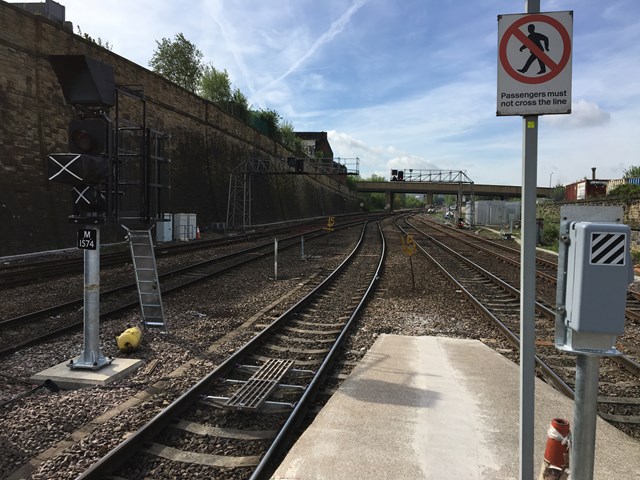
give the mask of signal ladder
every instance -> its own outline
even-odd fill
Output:
[[[145,326],[166,328],[162,303],[161,294],[152,240],[151,229],[147,230],[131,230],[124,226],[123,227],[127,232],[127,237],[130,247],[136,279],[143,322]]]

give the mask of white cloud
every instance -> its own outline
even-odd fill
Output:
[[[551,115],[545,119],[550,125],[568,128],[579,128],[599,126],[603,125],[609,122],[611,118],[610,113],[604,111],[595,103],[582,99],[572,102],[572,111],[570,115]]]
[[[362,177],[370,177],[372,173],[389,179],[390,169],[406,168],[432,170],[438,168],[435,164],[419,156],[411,154],[391,145],[370,145],[363,141],[357,139],[346,133],[333,130],[327,132],[329,140],[335,155],[349,158],[358,157],[360,160],[360,173]],[[349,152],[338,155],[337,152]]]
[[[327,131],[336,156],[361,158],[360,173],[389,176],[389,168],[465,170],[476,183],[519,184],[521,180],[522,124],[521,117],[496,117],[497,14],[520,9],[501,0],[469,2],[460,10],[457,3],[434,0],[323,0],[281,0],[276,3],[253,0],[199,0],[185,7],[183,2],[58,0],[66,7],[67,19],[82,27],[83,32],[112,44],[114,52],[146,67],[158,40],[181,32],[203,52],[205,61],[228,71],[234,85],[247,95],[255,108],[274,109],[301,131]],[[589,175],[595,165],[601,178],[617,178],[626,167],[640,162],[640,135],[636,133],[640,109],[640,62],[635,61],[640,37],[640,3],[635,0],[547,0],[547,11],[574,9],[572,115],[542,116],[539,137],[538,172],[541,186],[556,181],[567,183]]]

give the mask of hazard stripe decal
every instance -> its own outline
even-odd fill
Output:
[[[591,248],[590,263],[601,265],[624,265],[626,256],[626,234],[622,233],[617,234],[607,233],[601,233],[593,232],[591,236]]]

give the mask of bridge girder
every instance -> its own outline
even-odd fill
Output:
[[[355,184],[358,192],[378,192],[383,193],[387,192],[398,193],[423,194],[457,194],[460,189],[461,183],[419,182],[395,181],[373,182],[359,181]],[[472,188],[475,196],[499,196],[503,198],[521,198],[521,186],[496,185],[480,184],[475,183],[471,184],[462,183],[462,189],[465,193]],[[537,187],[537,197],[548,197],[552,189],[547,187]]]

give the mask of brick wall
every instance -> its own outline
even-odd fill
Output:
[[[67,128],[74,110],[65,103],[59,84],[47,58],[51,54],[84,54],[113,65],[117,85],[143,85],[147,106],[147,126],[170,135],[172,212],[195,212],[201,225],[226,221],[229,172],[237,163],[251,155],[269,156],[276,158],[292,155],[284,147],[237,119],[222,112],[212,104],[165,80],[158,75],[66,30],[60,25],[0,1],[0,139],[0,256],[74,246],[76,227],[68,224],[67,217],[71,212],[71,187],[47,181],[46,154],[67,151]],[[357,199],[344,185],[328,177],[310,176],[270,175],[257,177],[254,188],[253,220],[255,224],[318,215],[343,213],[357,209]],[[118,226],[111,226],[103,230],[103,241],[114,241],[123,237]],[[287,170],[283,161],[282,170]]]
[[[581,206],[621,206],[623,209],[623,223],[630,226],[631,230],[631,238],[632,248],[636,249],[640,249],[640,198],[626,203],[617,203],[605,200],[591,201],[581,201],[568,203],[566,204]],[[563,204],[557,203],[544,203],[537,206],[538,216],[548,216],[560,218],[560,209]]]

